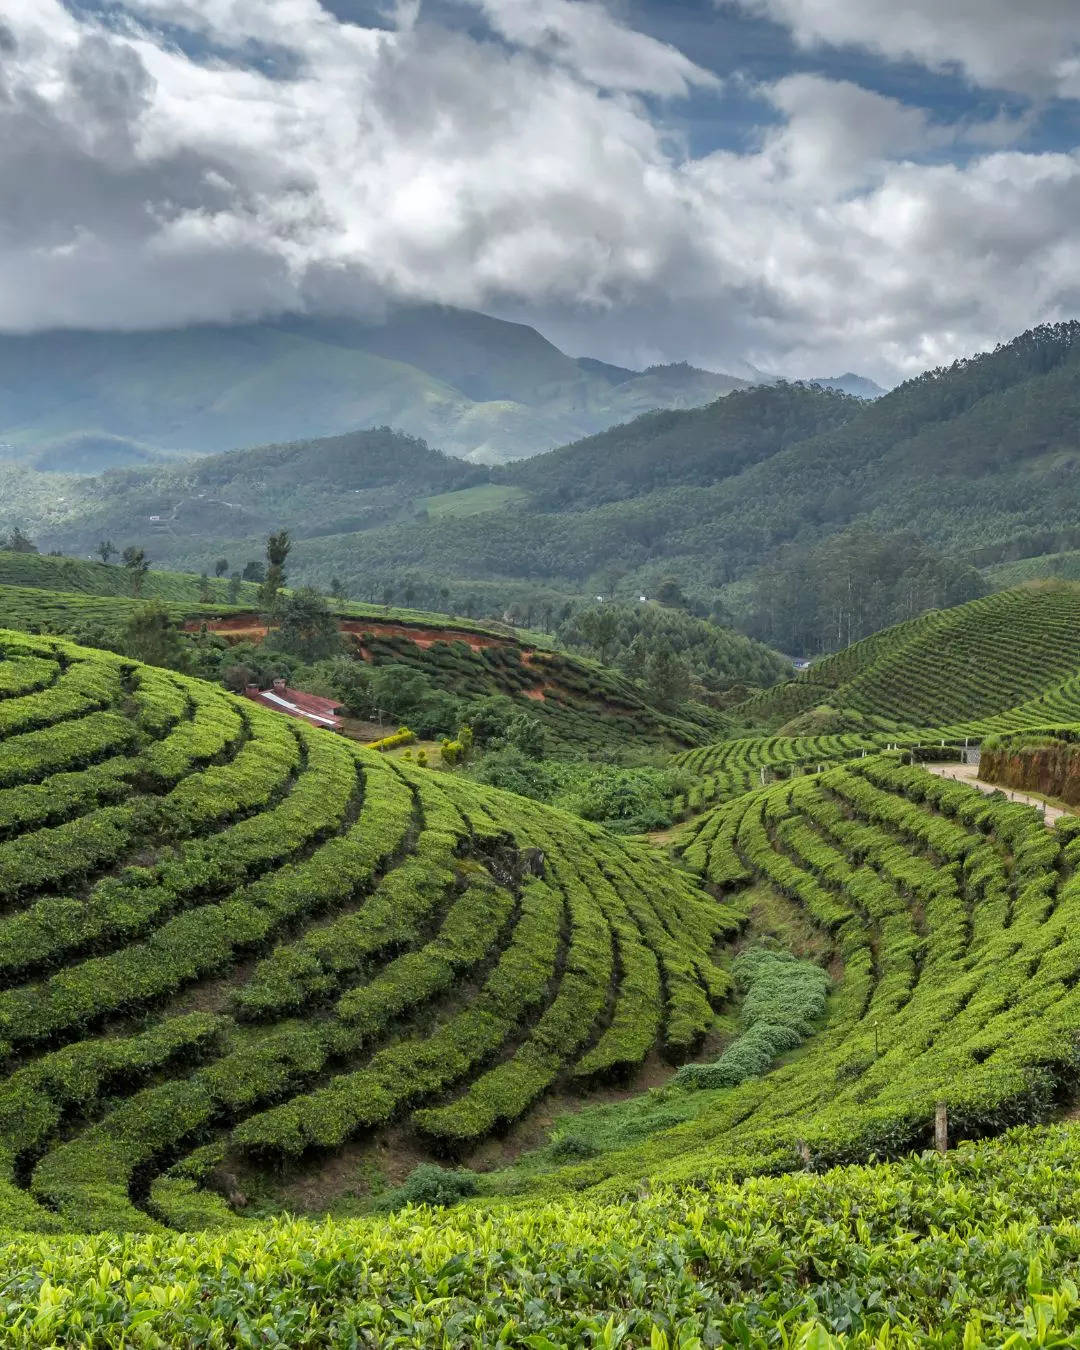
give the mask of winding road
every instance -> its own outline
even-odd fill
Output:
[[[1053,826],[1062,816],[1076,813],[1045,803],[1041,798],[1016,790],[998,786],[978,779],[978,766],[959,764],[955,762],[928,762],[920,766],[937,776],[965,782],[988,794],[998,791],[1004,792],[1010,800],[1030,805],[1044,810],[1046,825]]]

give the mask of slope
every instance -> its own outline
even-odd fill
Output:
[[[735,713],[773,726],[822,703],[866,717],[887,719],[890,726],[932,727],[985,718],[1046,693],[1080,669],[1080,586],[1067,582],[1034,582],[947,610],[935,611],[875,635],[815,664],[796,678],[739,706]]]
[[[6,908],[0,923],[0,1036],[6,1061],[0,1089],[0,1225],[44,1229],[157,1228],[222,1159],[250,1172],[335,1148],[404,1118],[434,1147],[475,1141],[522,1114],[557,1080],[587,1085],[634,1068],[658,1044],[675,1060],[693,1052],[730,983],[710,955],[738,918],[642,849],[570,817],[457,778],[399,764],[188,678],[55,640],[3,633],[0,667],[0,881]]]

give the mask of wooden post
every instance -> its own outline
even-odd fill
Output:
[[[936,1107],[935,1120],[935,1146],[938,1152],[944,1155],[948,1148],[948,1122],[947,1107],[944,1102],[939,1102]]]

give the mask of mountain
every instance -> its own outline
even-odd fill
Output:
[[[0,455],[43,470],[82,473],[176,456],[226,451],[238,446],[312,438],[389,425],[460,457],[491,464],[519,458],[578,438],[656,406],[688,407],[710,401],[745,382],[682,365],[637,372],[570,358],[530,327],[463,310],[427,305],[396,310],[379,323],[350,319],[291,318],[273,322],[146,332],[55,331],[26,335],[0,335]]]
[[[139,545],[157,560],[221,540],[263,535],[283,523],[296,535],[327,534],[364,529],[391,521],[409,519],[427,496],[465,491],[488,483],[488,470],[429,448],[424,441],[384,428],[333,437],[271,445],[188,460],[165,461],[150,468],[117,469],[99,478],[47,478],[63,488],[44,509],[61,520],[45,524],[47,543],[60,543],[68,553],[86,554],[104,537]],[[36,486],[44,477],[23,469],[21,480]],[[17,471],[8,484],[11,498],[19,492]],[[258,556],[262,549],[254,545],[244,556]],[[33,507],[20,515],[33,520]]]
[[[876,399],[884,395],[887,391],[873,380],[852,372],[847,372],[839,377],[815,378],[807,382],[865,399]]]
[[[765,565],[787,567],[780,578],[801,606],[822,592],[799,584],[799,552],[837,539],[836,585],[851,574],[841,536],[858,526],[878,536],[904,532],[917,537],[927,554],[904,547],[914,572],[928,572],[929,583],[912,588],[912,605],[937,605],[970,595],[930,554],[980,567],[1080,546],[1075,527],[1080,501],[1080,323],[1039,328],[994,351],[919,376],[871,403],[813,385],[780,383],[738,390],[703,408],[652,413],[518,464],[484,470],[401,441],[330,441],[217,457],[213,467],[130,469],[84,480],[0,473],[10,514],[45,547],[85,552],[102,536],[143,545],[157,562],[200,572],[219,556],[256,557],[270,523],[290,526],[303,536],[289,562],[292,577],[323,582],[334,574],[359,594],[402,585],[404,577],[450,591],[454,606],[481,594],[485,604],[604,593],[635,601],[673,576],[696,603],[752,612]],[[381,460],[401,454],[401,472],[379,478]],[[798,647],[771,629],[773,644],[794,652]],[[284,453],[286,459],[268,476],[261,465]],[[846,620],[831,645],[853,632]]]

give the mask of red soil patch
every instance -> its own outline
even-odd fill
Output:
[[[339,631],[357,634],[369,633],[382,637],[405,637],[424,649],[440,641],[448,643],[458,641],[465,642],[472,650],[510,645],[506,640],[486,635],[451,628],[439,629],[423,628],[361,620],[344,620],[339,623]]]
[[[472,650],[511,645],[508,640],[489,635],[451,628],[431,628],[367,620],[344,619],[339,622],[339,631],[356,635],[367,633],[382,637],[405,637],[421,648],[427,648],[438,642],[465,642]],[[184,631],[197,632],[204,624],[207,629],[237,640],[253,638],[262,641],[269,630],[255,615],[245,614],[210,620],[194,619],[185,622]]]

